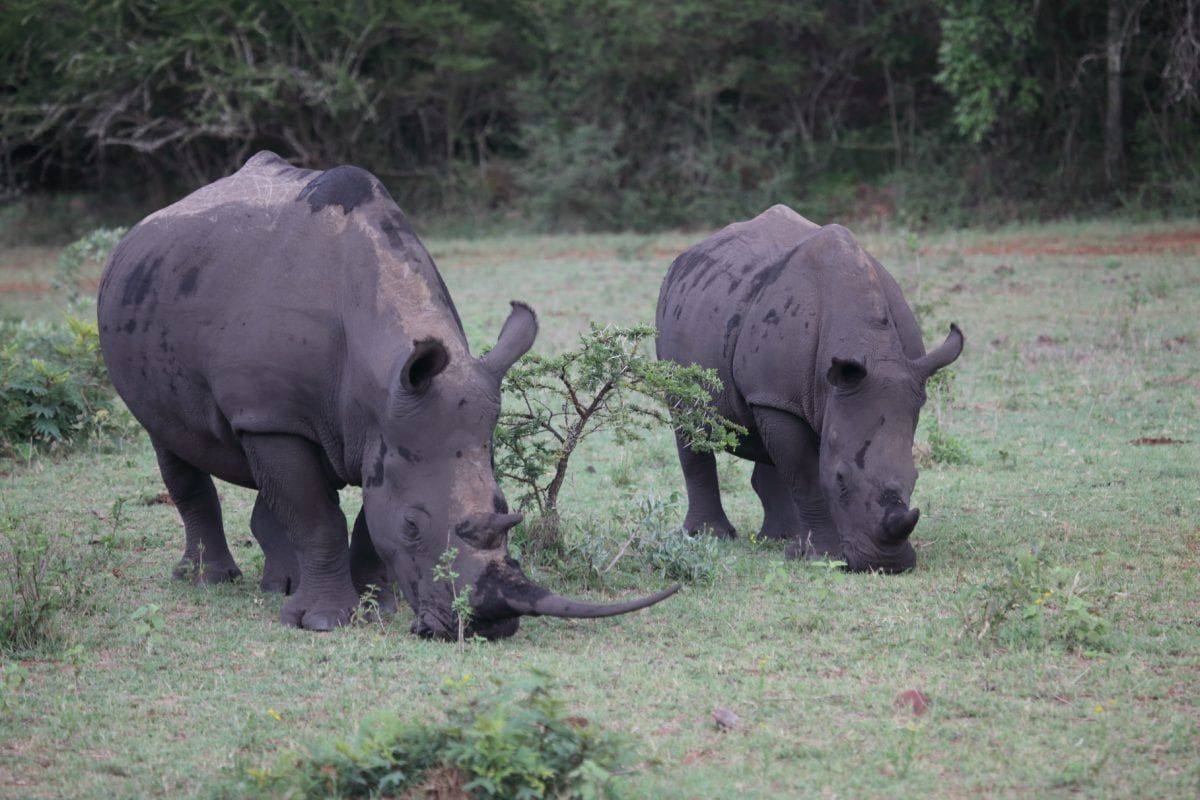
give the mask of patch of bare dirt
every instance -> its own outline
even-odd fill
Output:
[[[1131,440],[1130,444],[1137,446],[1158,445],[1187,444],[1187,440],[1180,440],[1164,436],[1162,437],[1141,437],[1137,439]]]
[[[1017,239],[986,243],[963,249],[965,255],[1012,255],[1035,256],[1043,255],[1088,256],[1121,255],[1200,252],[1200,230],[1189,230],[1185,229],[1142,234],[1113,240],[1088,242],[1058,238],[1039,238]]]

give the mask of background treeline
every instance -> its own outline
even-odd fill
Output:
[[[267,147],[306,167],[358,162],[383,177],[400,202],[418,215],[517,221],[551,228],[644,229],[723,222],[786,201],[814,218],[894,216],[906,224],[949,224],[1126,208],[1194,212],[1200,205],[1200,14],[1199,0],[556,0],[77,0],[9,0],[0,6],[0,179],[9,200],[49,192],[103,193],[107,201],[154,206],[235,169],[252,153]]]

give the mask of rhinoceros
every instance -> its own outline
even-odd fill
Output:
[[[926,354],[917,322],[893,277],[840,224],[818,226],[779,204],[748,221],[733,223],[681,254],[671,266],[661,289],[656,313],[658,358],[717,369],[724,386],[713,402],[719,412],[747,429],[733,453],[755,463],[751,483],[763,506],[762,536],[790,540],[788,555],[841,559],[853,570],[905,571],[916,566],[915,551],[908,540],[919,519],[919,509],[908,507],[917,477],[912,455],[913,438],[929,377],[959,357],[965,338],[956,324],[939,347]],[[737,534],[722,508],[714,455],[692,451],[681,440],[677,443],[689,501],[684,527],[729,538]]]
[[[321,631],[348,623],[362,593],[375,586],[384,610],[396,608],[395,586],[416,613],[413,633],[446,638],[458,627],[451,599],[471,587],[471,632],[491,638],[513,635],[521,615],[596,617],[625,613],[657,603],[678,586],[639,600],[603,605],[568,600],[531,583],[507,552],[508,531],[522,519],[509,509],[494,477],[492,445],[504,372],[533,345],[538,323],[531,308],[515,301],[494,348],[482,358],[472,357],[457,311],[428,251],[379,180],[354,165],[315,172],[294,167],[274,154],[262,151],[236,172],[143,219],[115,247],[99,287],[98,319],[102,352],[116,390],[149,434],[166,487],[185,525],[186,545],[174,576],[211,584],[241,576],[227,545],[214,477],[259,491],[249,524],[266,557],[261,588],[290,595],[282,604],[282,623]],[[337,491],[345,485],[362,486],[362,508],[349,535]],[[451,547],[456,584],[434,578],[434,566]]]

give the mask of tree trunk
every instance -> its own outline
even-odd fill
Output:
[[[1107,81],[1107,103],[1104,128],[1104,167],[1106,184],[1109,189],[1120,188],[1123,150],[1121,76],[1124,39],[1124,22],[1120,0],[1108,0],[1106,47]]]

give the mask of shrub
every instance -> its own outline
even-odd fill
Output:
[[[127,228],[99,228],[84,236],[66,247],[59,256],[53,281],[55,288],[66,292],[69,301],[74,302],[78,299],[78,283],[85,269],[96,270],[103,266],[112,250],[128,229]]]
[[[60,446],[110,430],[120,422],[114,415],[113,396],[99,348],[97,324],[67,315],[65,325],[17,323],[0,323],[0,455],[28,455],[31,448],[38,446]]]
[[[443,724],[412,723],[391,712],[370,713],[361,724],[356,741],[316,744],[307,755],[281,757],[275,766],[260,769],[243,765],[226,791],[226,797],[351,798],[400,797],[542,798],[546,797],[590,799],[612,796],[614,771],[624,757],[623,748],[614,736],[601,732],[580,717],[567,716],[547,674],[535,671],[523,679],[507,683],[496,680],[493,691],[468,695],[465,690],[475,685],[469,676],[442,688],[452,701]]]
[[[496,428],[496,473],[518,484],[524,492],[515,501],[523,509],[537,509],[540,519],[528,527],[532,548],[560,548],[558,500],[571,457],[583,440],[602,429],[611,432],[620,444],[637,439],[654,424],[671,425],[698,450],[714,452],[734,445],[741,428],[716,414],[710,396],[722,388],[715,371],[650,359],[643,351],[645,342],[656,333],[651,326],[593,326],[575,350],[553,357],[529,354],[508,371],[502,387],[508,402]]]

